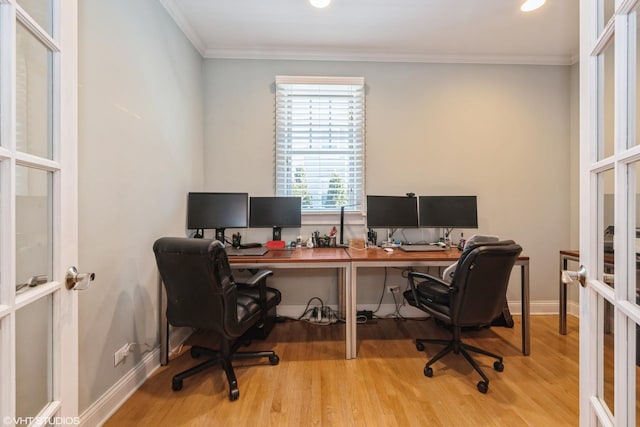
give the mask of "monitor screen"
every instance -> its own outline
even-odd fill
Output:
[[[367,195],[367,224],[369,228],[399,228],[418,227],[417,199],[415,197],[399,196],[375,196]]]
[[[477,200],[476,196],[419,196],[419,219],[420,227],[471,228],[478,228],[477,209]]]
[[[236,228],[245,228],[248,224],[247,214],[248,210],[248,193],[218,193],[190,192],[188,195],[187,218],[187,229],[213,229]]]
[[[250,227],[261,228],[297,228],[301,227],[301,197],[250,197],[250,210],[249,221]]]

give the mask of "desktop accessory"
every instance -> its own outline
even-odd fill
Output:
[[[246,228],[248,224],[248,219],[247,215],[248,207],[248,193],[218,193],[196,192],[189,192],[187,199],[187,229],[196,229],[195,237],[202,238],[204,229],[215,229],[215,239],[224,242],[225,238],[224,234],[226,228]]]
[[[251,197],[249,205],[249,226],[252,228],[273,228],[272,241],[281,241],[281,228],[301,228],[301,197]]]

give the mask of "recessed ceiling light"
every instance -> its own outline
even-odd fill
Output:
[[[317,8],[324,8],[328,6],[331,2],[331,0],[309,0],[311,4],[312,5]]]
[[[521,11],[526,12],[532,11],[539,8],[540,7],[544,4],[546,0],[527,0],[521,7]]]

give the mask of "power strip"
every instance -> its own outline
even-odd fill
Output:
[[[314,307],[311,313],[311,316],[307,319],[310,323],[319,324],[331,324],[337,322],[337,318],[333,313],[330,307]]]

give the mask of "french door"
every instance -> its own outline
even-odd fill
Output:
[[[77,0],[0,0],[0,426],[77,424],[78,409],[77,292],[67,289],[65,281],[67,270],[77,259],[77,171],[76,163],[77,127]]]
[[[580,425],[585,426],[624,426],[639,425],[638,383],[640,358],[638,335],[640,315],[638,294],[640,263],[640,0],[580,0],[580,132],[581,136],[580,165],[580,245],[581,263],[587,268],[580,294]]]

